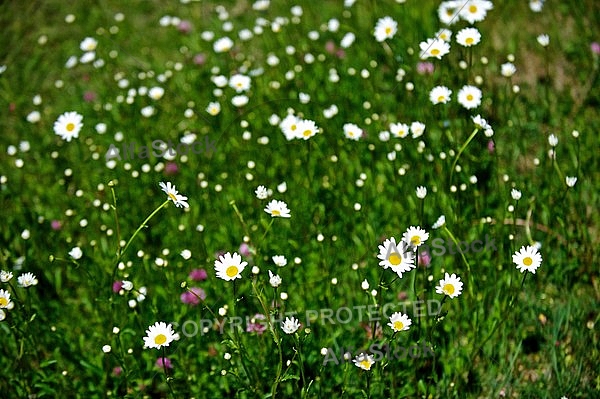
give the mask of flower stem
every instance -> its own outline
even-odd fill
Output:
[[[476,135],[479,130],[477,127],[476,127],[469,137],[459,150],[459,151],[453,162],[451,169],[450,177],[449,182],[450,186],[452,184],[452,180],[456,165],[458,161],[458,160],[468,145],[473,139]]]

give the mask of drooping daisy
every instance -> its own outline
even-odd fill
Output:
[[[266,187],[262,185],[260,185],[256,188],[255,193],[257,198],[263,200],[261,199],[266,199],[268,196],[268,191]]]
[[[269,272],[269,282],[271,286],[275,288],[281,285],[282,281],[281,277],[279,275],[273,274],[269,269],[268,274]]]
[[[303,138],[301,139],[307,140],[317,134],[318,128],[313,120],[306,120],[302,119],[297,125],[297,130],[298,138]]]
[[[395,137],[402,138],[406,137],[409,133],[410,128],[408,124],[400,123],[391,123],[390,126],[390,133]]]
[[[401,242],[397,246],[394,236],[389,239],[386,239],[382,245],[379,245],[379,250],[378,259],[380,259],[379,265],[385,269],[390,268],[397,273],[399,277],[402,277],[402,273],[410,271],[411,269],[415,267],[414,262],[414,254],[409,250],[407,245]]]
[[[219,259],[215,261],[214,265],[217,277],[222,279],[226,281],[231,281],[242,277],[241,273],[244,269],[248,263],[242,260],[241,256],[234,252],[233,256],[231,253],[227,252],[219,257]]]
[[[390,317],[390,322],[387,324],[396,332],[405,331],[409,329],[412,322],[408,315],[405,315],[400,312],[394,312]]]
[[[362,129],[355,124],[349,123],[347,123],[343,125],[343,129],[345,137],[356,141],[359,140],[362,135]]]
[[[426,125],[421,122],[417,121],[411,123],[410,129],[412,134],[412,138],[414,139],[419,137],[422,136],[425,130]]]
[[[475,28],[464,28],[457,33],[456,38],[457,43],[465,47],[470,47],[475,45],[479,43],[481,39],[481,35],[479,31]]]
[[[424,186],[418,186],[416,189],[416,194],[419,199],[423,199],[426,197],[427,193],[427,188]]]
[[[240,74],[234,74],[229,80],[229,85],[238,93],[249,90],[249,89],[251,85],[251,81],[250,77]]]
[[[522,273],[527,270],[534,274],[535,274],[537,269],[541,266],[542,257],[537,248],[533,246],[522,246],[520,250],[515,252],[512,257],[513,262],[515,263],[518,270]]]
[[[55,134],[61,136],[62,139],[70,142],[72,138],[77,138],[80,131],[83,126],[82,121],[84,117],[76,112],[66,112],[60,116],[54,123],[54,130]]]
[[[446,222],[445,215],[441,215],[437,220],[432,226],[432,229],[438,229],[445,225]]]
[[[163,191],[167,194],[168,198],[173,201],[173,202],[177,207],[181,207],[188,208],[189,204],[186,202],[188,198],[185,196],[181,195],[177,192],[176,187],[169,182],[165,183],[160,181],[159,185]]]
[[[9,281],[13,278],[13,273],[9,271],[1,270],[0,273],[0,282],[5,283]]]
[[[429,234],[425,230],[420,228],[420,226],[415,227],[411,225],[403,235],[403,241],[415,248],[420,246],[429,238]]]
[[[171,323],[167,325],[165,322],[156,322],[155,324],[150,326],[146,331],[146,337],[143,338],[144,342],[144,349],[149,348],[154,348],[159,349],[163,347],[169,346],[172,341],[179,339],[179,335],[173,331]]]
[[[271,200],[264,210],[264,211],[268,213],[273,217],[278,217],[289,218],[291,217],[290,212],[285,202],[276,200]]]
[[[282,255],[274,255],[272,258],[274,264],[275,264],[280,267],[283,267],[287,265],[287,259]]]
[[[374,363],[375,363],[373,355],[369,355],[364,353],[359,354],[354,360],[353,358],[353,363],[358,367],[364,370],[369,371]]]
[[[511,191],[511,196],[513,199],[514,200],[519,201],[522,195],[521,191],[518,190],[513,188]]]
[[[566,176],[565,179],[566,183],[568,187],[573,187],[576,183],[578,179],[574,176]]]
[[[10,309],[14,308],[14,303],[11,301],[9,292],[2,289],[0,289],[0,308],[3,309]]]
[[[82,251],[80,247],[75,247],[71,249],[71,250],[68,254],[75,260],[79,260],[82,256],[83,255]]]
[[[282,322],[281,325],[282,330],[287,334],[292,334],[296,332],[300,327],[301,325],[298,320],[293,317],[286,317],[285,321]]]
[[[549,39],[550,41],[549,35],[545,34],[539,34],[541,35],[537,36],[537,41],[541,46],[546,47],[549,45]]]
[[[430,100],[434,105],[439,104],[445,104],[450,101],[452,92],[448,87],[444,86],[435,86],[430,92],[429,96]]]
[[[420,46],[421,51],[420,55],[421,59],[425,59],[433,57],[439,59],[440,59],[445,55],[449,53],[450,49],[450,44],[440,39],[433,38],[429,38],[426,42],[421,42],[419,46]]]
[[[18,285],[25,288],[39,284],[37,278],[30,272],[28,272],[21,275],[17,278]]]
[[[485,0],[468,0],[462,7],[459,12],[460,17],[471,24],[473,24],[484,20],[489,10],[493,9],[493,5],[491,1]]]
[[[458,94],[458,101],[464,108],[468,109],[472,109],[477,107],[481,104],[482,93],[480,89],[474,86],[470,85],[466,85],[461,88]]]
[[[487,121],[478,114],[478,115],[472,117],[472,120],[475,126],[479,129],[483,130],[490,129],[491,127]]]
[[[382,42],[393,37],[397,31],[397,22],[387,15],[386,17],[381,18],[377,21],[374,32],[374,36],[378,42]]]
[[[441,294],[447,295],[451,298],[454,298],[460,295],[462,291],[463,285],[459,277],[454,274],[450,275],[447,273],[445,273],[445,278],[440,280],[439,284],[436,288],[436,293]]]

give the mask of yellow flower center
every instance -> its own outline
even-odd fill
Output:
[[[231,278],[235,277],[238,273],[238,267],[234,265],[230,266],[226,269],[226,275]]]
[[[474,99],[473,95],[469,94],[466,96],[466,98],[468,101],[472,101]]]
[[[531,266],[533,262],[532,258],[531,257],[527,257],[523,259],[523,264],[526,266]]]
[[[420,245],[421,241],[420,237],[417,235],[414,236],[410,239],[412,245],[416,245],[416,246]]]
[[[438,102],[440,102],[444,101],[445,97],[443,95],[439,95],[441,96],[438,96]]]
[[[8,305],[8,300],[4,297],[0,297],[0,307],[4,307]]]
[[[474,40],[474,39],[470,37],[465,40],[466,44],[473,44]]]
[[[75,128],[75,124],[71,123],[68,123],[66,126],[66,130],[70,132],[74,130]]]
[[[272,216],[280,216],[281,214],[282,213],[278,210],[272,210],[271,212]]]
[[[393,253],[389,256],[388,260],[391,264],[395,266],[400,264],[402,260],[402,257],[397,253]]]
[[[395,321],[393,324],[395,330],[402,330],[404,328],[404,324],[400,321]]]
[[[477,11],[478,10],[476,5],[471,5],[468,10],[469,10],[470,13],[476,13]]]
[[[308,129],[304,131],[303,134],[304,137],[309,137],[312,133],[312,131]]]
[[[368,360],[363,360],[359,363],[361,367],[367,370],[370,370],[371,366],[371,362]]]
[[[295,125],[294,123],[292,126],[291,124],[290,130],[295,131],[297,127],[296,123]]]
[[[390,35],[392,30],[390,27],[386,27],[385,30],[386,35]]]
[[[163,334],[158,334],[155,338],[155,344],[160,345],[164,344],[167,340],[167,337]]]
[[[451,284],[445,284],[443,287],[443,291],[448,295],[452,295],[455,291],[455,287]]]
[[[435,48],[431,50],[431,54],[434,55],[434,56],[439,54],[440,52],[440,50],[439,49],[435,49]]]
[[[174,201],[175,203],[177,200],[177,196],[176,198],[175,194],[171,193],[168,193],[168,197]]]

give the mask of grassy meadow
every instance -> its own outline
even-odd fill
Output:
[[[171,0],[19,1],[0,1],[0,222],[0,367],[0,396],[7,398],[600,398],[600,304],[599,253],[600,7],[596,1],[379,0],[333,1]]]

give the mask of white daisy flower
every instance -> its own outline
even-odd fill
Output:
[[[493,8],[491,1],[485,0],[468,0],[461,8],[459,12],[460,17],[471,24],[482,21],[486,18],[487,12]]]
[[[423,186],[418,186],[416,189],[416,194],[419,199],[423,199],[426,197],[427,193],[427,188]]]
[[[282,255],[274,255],[272,258],[274,264],[280,267],[283,267],[287,265],[287,259]]]
[[[221,110],[221,107],[219,102],[210,102],[206,108],[206,112],[213,116],[215,116],[219,114]]]
[[[511,191],[511,196],[513,199],[514,200],[519,201],[522,195],[521,191],[518,190],[513,188]]]
[[[422,122],[416,121],[411,123],[410,129],[412,134],[412,138],[414,139],[419,137],[422,136],[425,130],[426,126]]]
[[[432,229],[438,229],[445,225],[446,222],[445,215],[441,215],[437,220],[432,226]]]
[[[451,31],[448,29],[443,28],[436,32],[435,37],[444,41],[449,42],[451,41],[452,31]]]
[[[513,63],[507,62],[508,63],[503,63],[501,66],[501,75],[505,77],[512,77],[516,71],[516,67]]]
[[[71,250],[68,254],[75,260],[79,260],[82,256],[83,255],[82,251],[80,247],[75,247],[71,249]]]
[[[283,331],[287,334],[292,334],[294,333],[299,329],[301,325],[298,320],[293,317],[286,317],[285,321],[281,323],[281,327]]]
[[[414,263],[414,254],[409,249],[407,245],[401,242],[397,246],[394,236],[390,239],[386,239],[382,245],[379,245],[379,250],[378,259],[380,259],[379,265],[385,269],[390,268],[401,278],[402,277],[402,273],[407,272],[416,267]]]
[[[391,123],[389,129],[390,127],[390,133],[395,137],[400,138],[404,138],[409,134],[410,128],[408,124],[400,123]]]
[[[21,275],[17,278],[18,285],[25,288],[39,284],[37,278],[30,272],[28,272]]]
[[[0,308],[3,309],[7,309],[9,310],[14,308],[14,302],[11,301],[9,292],[2,289],[0,289]]]
[[[289,218],[291,217],[290,212],[285,202],[276,200],[271,200],[264,210],[264,211],[268,213],[273,217],[278,217]]]
[[[466,85],[461,88],[458,94],[458,101],[464,108],[468,109],[472,109],[478,107],[481,103],[482,93],[480,89],[474,86],[470,85]]]
[[[345,137],[356,141],[360,139],[362,135],[362,129],[356,125],[351,123],[347,123],[343,125],[343,129]]]
[[[72,138],[77,138],[80,131],[83,126],[82,121],[84,117],[76,112],[67,112],[59,116],[59,117],[55,122],[53,127],[55,134],[59,135],[64,140],[70,142]]]
[[[450,49],[450,44],[440,39],[432,38],[428,38],[426,42],[421,42],[419,46],[421,50],[420,57],[421,59],[434,58],[441,59],[445,55],[449,53]]]
[[[168,199],[172,200],[174,204],[178,207],[188,208],[190,206],[187,202],[187,197],[179,194],[176,189],[176,187],[169,182],[165,183],[160,181],[159,185],[163,191],[168,195]]]
[[[86,37],[80,44],[80,49],[85,52],[95,51],[96,50],[98,41],[91,37]]]
[[[179,335],[173,331],[171,323],[167,325],[165,322],[156,322],[155,324],[150,326],[146,331],[146,337],[143,338],[144,342],[144,349],[149,348],[154,348],[159,349],[164,346],[168,346],[173,341],[179,339]]]
[[[364,353],[359,354],[354,360],[353,358],[353,363],[358,367],[364,370],[369,371],[374,363],[375,363],[373,355],[369,355]]]
[[[394,312],[390,317],[390,322],[387,324],[396,332],[405,331],[409,329],[412,322],[408,315],[403,314],[400,312]]]
[[[522,273],[527,270],[534,274],[541,265],[542,257],[537,248],[533,246],[522,246],[520,250],[515,252],[512,257],[513,262],[516,264],[518,270]]]
[[[457,43],[465,47],[470,47],[475,45],[479,43],[481,39],[481,35],[479,31],[475,28],[464,28],[457,33],[456,38]]]
[[[298,126],[301,121],[301,119],[292,114],[288,114],[281,122],[279,126],[288,141],[299,137],[299,133]]]
[[[229,80],[229,86],[234,89],[238,93],[240,93],[249,90],[251,85],[251,78],[247,76],[240,74],[234,74]]]
[[[429,98],[433,105],[440,104],[444,104],[450,101],[452,92],[448,87],[444,86],[436,86],[430,91]]]
[[[154,100],[158,100],[162,98],[164,94],[164,89],[160,87],[152,87],[148,92],[148,97],[149,97]]]
[[[9,281],[13,278],[13,273],[9,271],[1,270],[0,273],[0,282],[5,283]]]
[[[443,1],[440,5],[438,9],[438,17],[441,22],[446,25],[451,25],[457,22],[459,19],[458,15],[459,15],[460,8],[462,4],[459,4],[459,1]]]
[[[266,187],[262,185],[260,185],[256,188],[255,193],[257,198],[261,200],[267,198],[269,194],[268,195],[268,191]]]
[[[463,286],[463,284],[460,280],[460,277],[458,277],[454,274],[450,275],[447,273],[445,273],[445,278],[440,280],[439,284],[436,288],[436,293],[441,294],[447,295],[451,298],[455,298],[461,294]]]
[[[274,275],[270,270],[268,271],[269,275],[269,282],[271,286],[275,288],[281,285],[282,281],[281,277],[278,275]]]
[[[317,134],[318,128],[313,120],[301,120],[297,125],[298,138],[303,138],[301,139],[307,140]]]
[[[233,47],[234,43],[229,37],[224,37],[215,41],[213,45],[213,48],[216,53],[221,53],[229,51]]]
[[[550,41],[549,35],[545,34],[540,34],[542,35],[537,36],[537,41],[541,46],[546,47],[549,45],[549,39]]]
[[[378,42],[382,42],[393,37],[397,31],[397,22],[387,15],[386,17],[381,18],[377,21],[374,32],[374,36]]]
[[[235,252],[232,256],[228,251],[226,254],[220,256],[218,260],[215,260],[214,265],[217,277],[222,279],[226,281],[231,281],[242,277],[241,273],[244,269],[248,263],[242,260],[241,256]]]
[[[576,183],[578,179],[577,178],[577,177],[570,176],[566,176],[565,180],[568,187],[573,187]]]
[[[414,248],[421,246],[429,237],[429,233],[422,229],[418,225],[417,227],[411,226],[407,230],[403,235],[403,241],[408,244]]]

